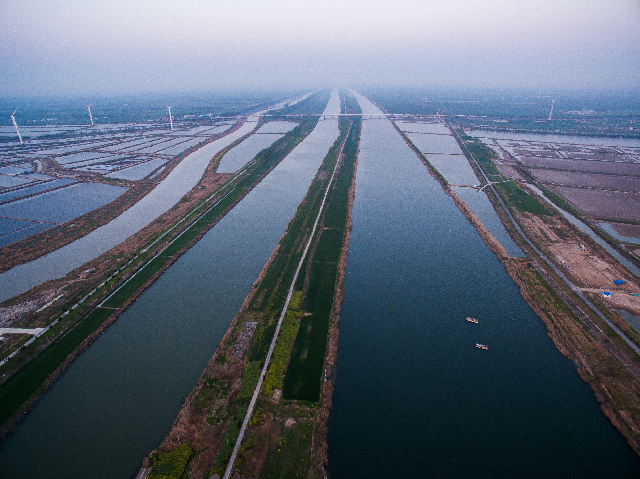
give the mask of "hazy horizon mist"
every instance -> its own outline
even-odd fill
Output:
[[[637,0],[538,2],[453,0],[444,5],[439,2],[324,1],[310,2],[242,0],[234,3],[193,0],[185,2],[116,0],[97,4],[68,0],[47,3],[34,0],[5,0],[0,7],[2,97],[32,95],[115,95],[145,93],[207,91],[214,89],[295,90],[333,85],[368,87],[375,86],[560,89],[640,89],[640,4]]]

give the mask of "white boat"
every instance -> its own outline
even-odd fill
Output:
[[[468,317],[467,316],[466,321],[476,324],[478,324],[478,320],[474,318]]]
[[[483,345],[483,344],[476,343],[476,348],[483,349],[483,350],[487,350],[489,349],[487,345]]]

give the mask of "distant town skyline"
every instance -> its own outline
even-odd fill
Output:
[[[611,2],[566,0],[560,1],[452,0],[443,5],[439,2],[332,1],[312,2],[242,0],[235,2],[120,0],[92,3],[69,0],[46,2],[35,0],[4,0],[0,6],[0,62],[2,74],[1,96],[12,95],[80,94],[84,95],[199,90],[222,88],[303,88],[335,84],[417,86],[630,89],[640,89],[640,3],[636,0],[615,0]]]

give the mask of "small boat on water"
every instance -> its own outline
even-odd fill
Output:
[[[476,324],[478,324],[478,320],[474,318],[468,317],[467,316],[466,321]]]
[[[483,350],[487,350],[489,349],[487,345],[483,345],[483,344],[476,343],[476,348],[483,349]]]

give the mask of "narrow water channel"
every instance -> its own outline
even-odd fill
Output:
[[[329,149],[339,134],[337,120],[321,120],[311,134],[292,151],[266,178],[139,298],[64,374],[28,415],[0,451],[0,478],[129,478],[135,474],[143,458],[160,443],[180,409],[183,400],[193,388],[251,287],[285,230]],[[340,103],[335,90],[324,113],[335,114],[340,112]]]
[[[602,414],[591,390],[579,377],[573,364],[557,351],[540,320],[527,305],[504,268],[387,120],[363,120],[344,297],[340,315],[340,336],[333,407],[329,423],[329,471],[333,479],[383,477],[488,478],[639,477],[640,460]],[[375,107],[359,96],[363,113],[376,113]],[[490,346],[488,352],[475,347],[476,342]],[[467,316],[479,319],[478,325],[465,321]]]

